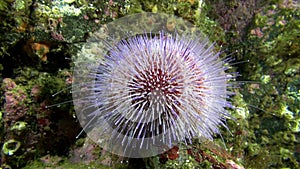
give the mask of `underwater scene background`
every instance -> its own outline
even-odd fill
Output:
[[[167,0],[163,1],[151,0],[144,1],[134,0],[2,0],[0,4],[0,78],[1,86],[0,129],[1,169],[18,168],[46,168],[50,169],[69,168],[120,168],[128,169],[135,168],[189,169],[198,168],[211,168],[234,169],[251,168],[255,169],[272,168],[292,169],[299,168],[300,160],[300,25],[300,15],[299,2],[295,0],[202,0]],[[74,63],[87,40],[100,26],[125,16],[142,12],[163,13],[177,16],[195,25],[214,43],[216,52],[221,51],[220,58],[233,57],[231,72],[237,72],[236,80],[239,86],[233,89],[235,94],[228,99],[234,107],[227,110],[231,116],[226,122],[227,128],[220,126],[221,135],[214,135],[213,140],[195,139],[192,144],[175,146],[161,154],[146,158],[130,158],[118,156],[105,151],[84,134],[78,135],[82,129],[78,121],[72,102],[72,89]],[[164,26],[168,29],[174,29],[176,23],[171,21]],[[96,51],[88,50],[87,55]]]

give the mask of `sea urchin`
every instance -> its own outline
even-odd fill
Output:
[[[214,51],[213,47],[207,39],[200,38],[187,34],[171,33],[162,30],[154,33],[143,33],[124,38],[111,44],[107,39],[104,44],[106,51],[96,47],[90,47],[103,55],[97,60],[97,64],[78,64],[76,69],[75,76],[79,82],[73,86],[73,93],[75,106],[79,120],[90,138],[99,143],[103,148],[119,155],[131,157],[147,157],[161,153],[179,142],[190,143],[194,137],[201,137],[212,139],[212,135],[219,132],[218,126],[224,125],[224,120],[229,116],[225,108],[231,104],[226,100],[230,92],[226,89],[231,85],[228,81],[233,77],[225,72],[226,68],[224,60],[219,59],[219,54]],[[95,42],[89,45],[93,46]]]

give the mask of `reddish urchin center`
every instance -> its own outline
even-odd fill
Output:
[[[131,94],[134,96],[140,96],[138,97],[133,97],[132,104],[136,104],[137,102],[137,105],[146,104],[144,108],[144,110],[148,110],[149,106],[153,106],[155,104],[161,108],[158,109],[160,109],[166,106],[163,106],[178,98],[179,98],[182,93],[183,84],[179,83],[178,80],[174,79],[175,75],[168,72],[158,68],[154,68],[154,69],[145,70],[142,72],[140,72],[138,76],[133,76],[132,83],[128,84],[131,89]]]

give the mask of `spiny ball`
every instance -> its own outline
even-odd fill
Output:
[[[211,140],[215,133],[219,134],[219,126],[224,124],[225,119],[229,117],[226,108],[231,105],[227,100],[230,93],[227,88],[231,85],[228,81],[233,77],[225,72],[227,68],[224,61],[219,58],[219,53],[215,52],[213,47],[207,39],[199,39],[188,34],[170,34],[164,31],[160,31],[156,33],[144,33],[122,39],[116,43],[105,43],[107,51],[95,66],[87,66],[92,68],[86,75],[92,82],[79,87],[74,91],[85,91],[74,102],[80,111],[77,115],[81,121],[85,121],[82,125],[90,137],[104,148],[119,155],[133,157],[146,157],[164,152],[179,142],[187,144],[191,143],[193,138],[203,137]],[[79,75],[85,74],[83,70]]]

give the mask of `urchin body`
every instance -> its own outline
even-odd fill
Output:
[[[161,31],[159,34],[149,36],[148,34],[140,35],[123,40],[115,45],[111,45],[109,52],[93,74],[95,77],[95,82],[91,90],[93,90],[93,105],[98,109],[92,113],[93,118],[99,122],[104,120],[115,132],[110,136],[116,138],[121,137],[120,141],[124,144],[126,148],[132,144],[131,139],[138,140],[138,145],[133,145],[138,147],[147,149],[149,145],[159,142],[170,147],[180,141],[186,141],[190,142],[194,137],[204,137],[212,140],[213,133],[219,133],[218,127],[223,124],[224,120],[229,116],[225,108],[231,104],[226,100],[229,93],[226,88],[229,86],[228,81],[232,78],[229,74],[225,73],[226,68],[225,64],[213,50],[213,46],[209,44],[207,40],[199,41],[194,38],[187,36],[185,37],[177,35],[172,37]]]

